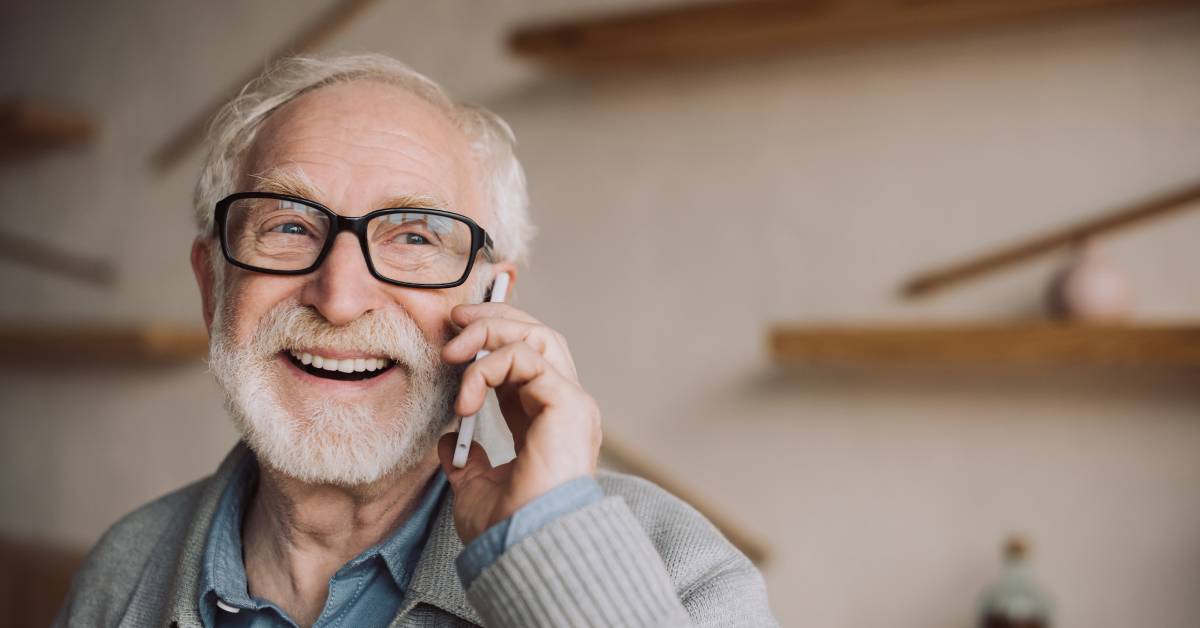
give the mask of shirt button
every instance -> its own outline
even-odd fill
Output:
[[[223,610],[233,614],[240,612],[240,609],[229,605],[217,598],[216,603],[217,607]]]

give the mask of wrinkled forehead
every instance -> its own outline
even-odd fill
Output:
[[[244,160],[238,183],[239,191],[272,191],[308,197],[346,216],[361,215],[378,208],[406,205],[430,207],[458,212],[482,222],[481,181],[476,160],[471,155],[469,139],[440,109],[399,87],[372,81],[356,81],[323,87],[307,93],[279,108],[263,124]]]

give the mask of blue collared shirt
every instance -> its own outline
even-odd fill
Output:
[[[330,580],[326,604],[313,627],[385,626],[394,618],[427,538],[429,528],[449,484],[440,468],[429,482],[415,512],[388,539],[368,549],[339,569]],[[258,465],[252,456],[245,461],[221,496],[207,539],[201,570],[199,608],[205,627],[296,627],[296,622],[270,600],[250,596],[242,556],[241,523],[258,478]],[[464,589],[505,551],[556,518],[599,501],[604,496],[596,480],[585,476],[559,486],[514,512],[513,516],[491,527],[466,547],[455,562]]]
[[[390,537],[363,552],[340,568],[330,580],[325,606],[313,627],[354,626],[385,626],[392,620],[402,601],[403,594],[427,537],[429,527],[447,484],[446,476],[439,470],[430,480],[415,511]],[[242,552],[241,524],[258,476],[258,468],[253,458],[247,458],[220,499],[206,544],[202,567],[199,609],[206,626],[235,627],[296,626],[295,621],[273,602],[249,594]]]

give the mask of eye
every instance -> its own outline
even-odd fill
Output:
[[[430,244],[430,242],[426,237],[416,233],[409,232],[401,235],[402,240],[404,244],[415,245],[423,245]]]
[[[270,231],[290,235],[306,235],[307,231],[304,226],[298,223],[291,222],[278,225],[270,229]]]

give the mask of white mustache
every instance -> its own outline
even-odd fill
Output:
[[[358,354],[386,356],[410,372],[423,374],[439,369],[440,363],[439,351],[428,341],[411,318],[392,312],[373,311],[343,326],[330,325],[314,308],[300,305],[296,300],[278,304],[261,320],[250,347],[250,353],[257,359],[270,359],[281,351],[319,349],[349,352]]]

